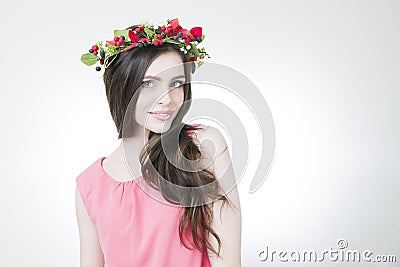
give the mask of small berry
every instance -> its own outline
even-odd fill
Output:
[[[157,34],[157,38],[160,39],[162,39],[162,35],[161,34]]]
[[[123,43],[124,42],[124,38],[119,37],[119,40],[118,41]]]
[[[141,31],[141,28],[139,27],[134,30],[138,33]]]
[[[100,50],[100,52],[99,52],[101,57],[104,58],[105,57],[105,53],[104,50]]]
[[[185,40],[186,43],[189,43],[190,41],[189,37],[188,39],[187,37]]]
[[[93,45],[92,48],[92,50],[96,51],[97,49],[98,51],[98,46],[97,45]]]
[[[177,34],[181,37],[184,35],[182,34],[184,33],[180,32]]]
[[[114,41],[117,42],[119,41],[119,37],[115,36],[117,37],[114,37]]]
[[[121,38],[124,40],[125,40],[125,36],[122,35],[118,38],[122,39]]]
[[[144,46],[148,46],[148,43],[146,42],[145,41]]]
[[[89,49],[89,52],[92,53],[93,53],[93,49]]]
[[[94,51],[93,54],[96,55],[98,54],[98,51]]]
[[[154,41],[153,45],[156,46],[160,45],[159,44],[159,41],[158,40],[154,40]]]
[[[202,40],[199,36],[198,38],[197,36],[196,41],[200,43]]]
[[[143,43],[139,42],[137,45],[137,47],[142,48],[143,47]]]
[[[158,44],[159,42],[159,45],[161,45],[163,44],[163,40],[159,40]]]
[[[176,42],[178,40],[178,36],[175,36],[174,39]]]
[[[121,46],[123,44],[123,40],[121,43],[121,41],[117,41],[116,45],[117,43],[117,46]]]
[[[97,66],[96,69],[96,71],[100,71],[101,69],[101,67]]]
[[[101,58],[100,60],[100,64],[103,65],[104,63],[104,58]]]
[[[164,26],[162,26],[161,29],[164,33],[166,29],[166,27]]]

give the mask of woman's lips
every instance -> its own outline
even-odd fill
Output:
[[[172,112],[148,112],[154,117],[159,120],[161,121],[165,121],[171,118],[172,114]]]

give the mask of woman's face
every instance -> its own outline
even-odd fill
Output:
[[[135,109],[135,119],[137,123],[146,129],[157,133],[168,132],[172,122],[184,101],[184,90],[183,86],[185,82],[184,66],[181,57],[175,52],[165,52],[157,57],[148,68],[145,74],[139,93]]]

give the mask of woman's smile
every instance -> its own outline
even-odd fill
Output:
[[[165,121],[171,118],[172,117],[172,113],[171,111],[163,112],[159,111],[161,112],[149,112],[152,116],[158,120],[163,121]]]

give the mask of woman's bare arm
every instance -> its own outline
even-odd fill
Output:
[[[206,168],[213,172],[218,180],[223,182],[222,186],[226,196],[233,202],[234,206],[230,207],[227,203],[222,206],[222,201],[215,201],[213,209],[214,220],[211,225],[221,239],[221,253],[219,258],[209,250],[211,267],[241,267],[241,229],[242,225],[240,201],[230,155],[227,145],[223,136],[216,128],[209,126],[204,131],[196,132],[199,143],[208,138],[211,142],[204,142],[201,146],[201,152],[207,154],[206,158],[211,157],[212,164],[204,163],[210,166]],[[210,235],[210,242],[215,250],[218,251],[218,243],[214,236]],[[214,151],[216,151],[214,158],[212,158]],[[234,186],[232,190],[228,191]]]
[[[79,231],[80,241],[80,267],[104,267],[104,259],[102,251],[99,243],[98,234],[97,230],[92,220],[88,214],[80,194],[78,188],[76,188],[75,199],[76,209],[76,213]]]

